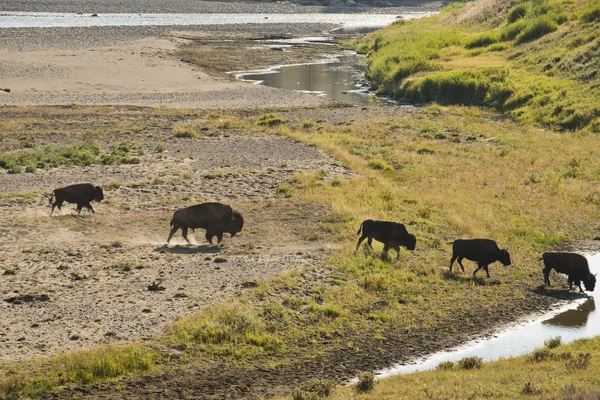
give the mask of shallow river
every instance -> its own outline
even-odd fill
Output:
[[[339,24],[346,28],[363,27],[370,27],[375,28],[387,26],[397,18],[398,14],[329,14],[325,13],[305,14],[201,14],[153,14],[101,13],[96,16],[89,14],[61,13],[33,12],[3,12],[0,7],[0,28],[82,27],[115,26],[131,26],[206,25],[251,24],[298,23],[324,23]],[[414,12],[401,14],[404,19],[417,18],[433,14],[428,12]]]
[[[399,374],[403,374],[436,368],[439,363],[445,361],[456,361],[464,357],[477,356],[489,361],[522,355],[530,352],[536,348],[543,347],[546,340],[558,336],[562,338],[563,343],[567,343],[577,339],[600,335],[600,314],[596,309],[593,293],[586,292],[589,296],[584,295],[580,298],[529,322],[517,325],[488,339],[471,342],[451,351],[447,351],[434,354],[421,361],[410,364],[396,366],[378,373],[377,377],[381,378]],[[592,273],[600,273],[600,253],[592,256],[586,256]],[[553,271],[550,276],[551,282],[556,283]],[[543,276],[540,267],[540,282],[543,282]],[[596,291],[600,290],[597,284]]]

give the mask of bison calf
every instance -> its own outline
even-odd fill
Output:
[[[391,247],[397,251],[397,259],[399,258],[400,246],[404,246],[407,250],[414,250],[416,245],[416,236],[408,233],[404,225],[396,222],[369,220],[365,220],[359,228],[357,235],[362,233],[362,236],[359,238],[355,252],[363,241],[368,238],[367,244],[372,248],[372,240],[374,239],[384,244],[383,252],[386,254]]]
[[[482,268],[485,270],[488,278],[490,277],[488,265],[499,260],[505,266],[511,265],[510,254],[506,249],[500,249],[494,240],[486,239],[458,239],[453,242],[453,252],[449,269],[451,273],[454,261],[458,259],[458,262],[463,272],[465,271],[462,261],[465,258],[478,263],[478,268],[474,271],[473,276]]]
[[[50,198],[49,203],[52,204],[51,216],[56,206],[60,210],[64,201],[77,204],[77,211],[79,215],[82,208],[85,207],[92,212],[95,213],[90,203],[94,200],[99,202],[104,199],[102,188],[88,183],[81,184],[76,184],[60,188],[54,190]]]
[[[178,228],[182,230],[182,234],[187,243],[191,244],[187,236],[188,229],[196,229],[201,228],[206,230],[206,238],[208,242],[212,244],[213,237],[216,236],[219,244],[223,237],[223,233],[229,233],[232,237],[242,230],[244,221],[242,215],[238,212],[232,210],[230,206],[219,203],[203,203],[176,211],[170,223],[172,227],[167,241],[167,245]]]
[[[590,272],[588,262],[586,258],[580,254],[565,252],[545,252],[542,257],[544,264],[544,269],[543,269],[545,284],[551,286],[549,275],[552,269],[559,273],[568,274],[569,289],[572,290],[573,282],[577,285],[582,293],[581,281],[588,291],[594,291],[596,280],[596,276]]]

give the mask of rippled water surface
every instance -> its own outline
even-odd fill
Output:
[[[522,355],[530,352],[536,348],[544,346],[544,341],[557,336],[561,337],[564,344],[577,339],[600,335],[600,314],[597,310],[593,293],[587,292],[588,296],[582,295],[579,299],[564,307],[559,312],[555,311],[530,323],[524,324],[500,334],[493,338],[468,344],[455,351],[437,353],[423,361],[412,364],[397,366],[381,372],[377,377],[383,377],[435,368],[442,361],[456,361],[464,357],[475,356],[481,357],[486,361]],[[600,254],[587,257],[592,274],[600,272]],[[540,282],[543,282],[543,277],[540,265]],[[598,285],[595,290],[600,290]]]
[[[214,25],[237,24],[300,23],[328,23],[339,24],[348,29],[359,27],[381,27],[389,25],[397,18],[398,14],[329,14],[325,13],[305,14],[212,14],[149,14],[101,13],[96,16],[89,14],[61,13],[33,12],[4,12],[0,10],[0,28],[68,27],[119,26],[154,26],[177,25]],[[402,14],[403,19],[411,19],[426,16],[432,13],[408,13]]]

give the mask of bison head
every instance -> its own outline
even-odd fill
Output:
[[[408,236],[405,241],[404,244],[407,250],[415,250],[416,246],[416,236],[412,234],[408,234]]]
[[[104,198],[102,189],[100,186],[96,186],[95,189],[95,195],[94,199],[99,202],[103,200]]]
[[[595,275],[590,273],[586,279],[584,281],[584,285],[587,291],[594,291],[596,281],[596,277]]]
[[[232,218],[229,224],[229,232],[231,236],[232,237],[243,229],[244,220],[242,216],[239,212],[234,211],[232,214]]]
[[[509,251],[508,253],[507,249],[502,249],[499,251],[499,255],[498,260],[499,261],[505,266],[511,265],[511,261]]]

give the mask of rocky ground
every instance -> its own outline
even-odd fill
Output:
[[[76,144],[85,140],[79,129],[103,129],[114,132],[114,126],[128,124],[124,132],[99,135],[94,140],[103,150],[125,141],[142,160],[138,165],[67,167],[17,174],[0,173],[0,223],[3,241],[0,251],[0,349],[0,361],[15,360],[92,346],[111,340],[136,341],[156,334],[177,317],[197,310],[218,299],[233,295],[247,282],[318,264],[331,254],[333,245],[315,241],[321,234],[318,222],[328,215],[327,208],[294,202],[276,193],[276,187],[297,173],[323,170],[329,178],[349,176],[350,172],[325,153],[290,139],[258,132],[228,130],[226,135],[216,130],[206,132],[202,139],[174,138],[171,131],[172,118],[121,113],[114,117],[82,115],[76,123],[60,112],[37,122],[47,124],[48,133],[34,138],[36,148]],[[205,201],[218,201],[230,204],[245,216],[244,232],[234,238],[226,238],[220,247],[204,244],[203,232],[196,233],[198,245],[188,247],[178,233],[170,246],[166,246],[170,218],[176,209]],[[48,197],[53,189],[76,182],[90,182],[104,186],[105,201],[94,206],[97,214],[76,214],[74,207],[67,204],[51,218]],[[21,134],[7,134],[1,143],[4,150],[22,145]],[[20,114],[29,125],[35,112]],[[157,282],[165,289],[151,291],[148,286]],[[143,128],[138,133],[128,130],[137,126]]]

